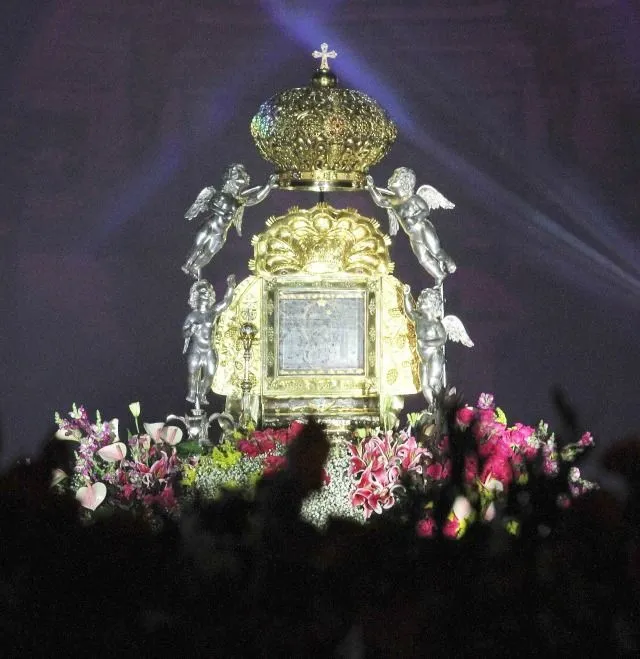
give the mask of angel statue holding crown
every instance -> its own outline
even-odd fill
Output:
[[[258,204],[264,200],[277,183],[277,175],[272,175],[266,185],[247,189],[251,180],[243,165],[234,164],[228,168],[224,175],[222,188],[219,192],[212,186],[203,189],[185,214],[185,220],[190,221],[202,217],[206,219],[197,234],[191,252],[181,270],[199,280],[201,270],[220,250],[225,243],[229,227],[234,224],[240,236],[244,207]]]
[[[428,218],[431,210],[442,208],[449,209],[454,208],[454,204],[448,200],[432,186],[422,185],[414,192],[416,179],[413,170],[403,167],[395,169],[387,184],[389,189],[377,188],[371,176],[366,177],[366,186],[375,204],[388,210],[390,225],[389,234],[395,235],[400,225],[408,236],[412,250],[422,266],[435,280],[435,287],[439,286],[447,275],[455,271],[456,265],[450,256],[442,249],[435,228]]]
[[[444,346],[448,339],[461,343],[467,347],[473,347],[473,343],[459,318],[453,315],[444,316],[441,287],[427,288],[422,290],[414,306],[409,287],[406,283],[403,288],[405,313],[414,322],[417,340],[417,350],[421,361],[420,374],[421,389],[429,411],[434,412],[437,401],[446,384],[445,379],[445,361]]]

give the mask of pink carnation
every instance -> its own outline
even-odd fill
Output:
[[[475,419],[476,413],[474,409],[469,407],[464,407],[457,410],[456,415],[456,423],[460,428],[464,429],[468,428]]]
[[[503,485],[505,489],[513,479],[513,470],[508,459],[498,455],[493,455],[485,461],[480,478],[483,483],[485,483],[491,478],[500,481]]]
[[[585,432],[580,438],[578,442],[578,445],[582,447],[588,447],[593,445],[594,444],[594,440],[590,432]]]
[[[473,483],[478,475],[478,463],[476,455],[469,455],[465,457],[465,483]]]
[[[457,535],[460,528],[460,521],[455,517],[452,519],[447,519],[444,524],[442,532],[445,537],[455,539]]]
[[[435,462],[430,464],[426,469],[426,475],[436,480],[443,480],[448,478],[450,470],[450,460],[447,460],[443,463]]]
[[[493,409],[495,404],[494,402],[494,398],[493,394],[487,393],[481,393],[478,399],[477,407],[482,410],[488,410]]]
[[[416,532],[419,537],[432,537],[435,535],[436,527],[435,521],[430,516],[424,519],[419,521],[416,526]]]

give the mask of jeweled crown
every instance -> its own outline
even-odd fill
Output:
[[[395,125],[377,102],[362,92],[338,87],[336,77],[329,68],[327,59],[337,56],[335,51],[327,51],[327,44],[322,44],[321,51],[314,51],[314,57],[321,57],[320,67],[314,74],[309,86],[285,90],[263,103],[251,123],[251,133],[258,149],[264,158],[276,165],[279,187],[288,189],[329,190],[351,190],[363,188],[367,171],[385,156],[398,134]]]

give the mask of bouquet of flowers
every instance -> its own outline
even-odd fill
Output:
[[[269,475],[285,466],[286,462],[285,454],[287,447],[297,436],[304,425],[294,421],[288,428],[252,430],[245,434],[239,431],[234,431],[229,439],[224,440],[208,454],[204,454],[185,470],[184,481],[200,494],[208,498],[214,498],[219,495],[222,489],[252,489],[263,475]]]
[[[495,406],[493,394],[482,394],[475,407],[465,405],[456,411],[454,433],[470,432],[474,446],[464,456],[464,490],[455,498],[441,532],[450,537],[460,537],[478,513],[482,520],[490,521],[496,516],[496,504],[504,500],[511,486],[526,483],[531,465],[538,460],[544,475],[551,478],[558,476],[560,463],[573,463],[580,454],[593,445],[591,433],[585,432],[578,441],[558,449],[554,435],[542,421],[536,428],[519,423],[509,426],[504,412]],[[452,462],[449,437],[445,436],[425,447],[420,447],[411,424],[398,432],[374,430],[359,430],[348,447],[351,454],[349,472],[353,479],[351,502],[367,519],[395,506],[399,496],[406,492],[406,483],[411,482],[424,493],[432,495],[451,478]],[[566,506],[571,499],[596,486],[582,477],[577,466],[571,466],[568,472],[567,494],[558,503]],[[417,528],[419,535],[430,536],[437,531],[431,503],[425,507],[424,515]]]
[[[90,419],[84,407],[74,405],[65,419],[56,413],[55,420],[59,428],[56,438],[78,444],[75,450],[76,461],[74,474],[68,475],[59,470],[54,473],[53,484],[60,487],[66,481],[83,508],[93,513],[100,505],[123,508],[137,508],[150,509],[155,506],[168,511],[176,510],[178,505],[175,493],[176,486],[181,476],[184,463],[177,454],[176,445],[180,443],[183,432],[178,428],[159,423],[143,424],[144,432],[139,429],[140,403],[131,403],[130,409],[136,423],[136,434],[128,433],[127,442],[120,441],[118,418],[105,422],[97,411],[95,423]]]

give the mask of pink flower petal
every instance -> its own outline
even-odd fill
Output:
[[[171,446],[174,446],[181,442],[183,435],[183,431],[179,428],[175,426],[166,426],[160,431],[160,436],[164,442]]]
[[[102,459],[108,462],[116,462],[125,458],[126,454],[126,445],[121,442],[116,442],[116,443],[106,446],[98,450],[97,453]]]
[[[107,491],[106,485],[101,482],[97,482],[84,487],[79,488],[76,493],[76,498],[83,507],[93,511],[103,502],[106,497]]]
[[[158,442],[162,441],[161,432],[166,425],[162,422],[157,422],[155,423],[144,423],[143,425],[146,432],[151,438],[154,442]]]

